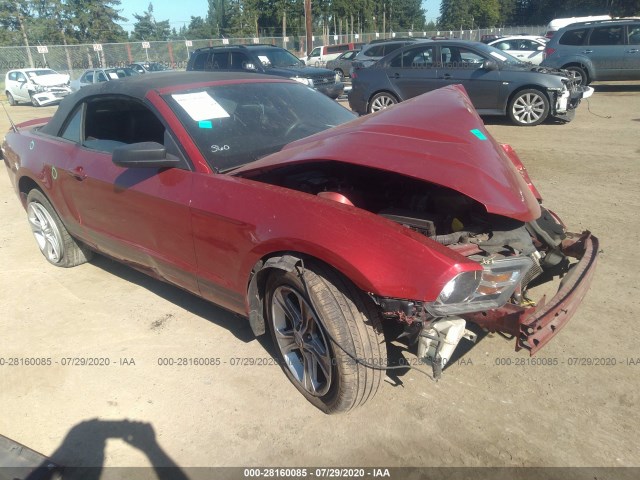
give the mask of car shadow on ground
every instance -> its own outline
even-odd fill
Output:
[[[256,338],[251,330],[248,319],[224,309],[208,301],[177,287],[157,279],[137,270],[101,255],[95,255],[91,261],[92,265],[120,278],[143,288],[189,312],[226,329],[241,341],[248,343]]]

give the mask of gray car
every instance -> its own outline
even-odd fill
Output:
[[[329,60],[326,64],[326,68],[334,71],[339,77],[342,81],[346,76],[350,76],[350,71],[354,60],[357,54],[361,50],[350,50],[343,53],[335,59]]]
[[[392,52],[409,44],[419,41],[418,39],[408,38],[402,39],[387,39],[375,40],[364,46],[357,54],[354,59],[353,68],[365,68],[370,66]]]
[[[79,90],[82,87],[96,83],[100,83],[136,75],[139,75],[136,71],[128,67],[122,67],[120,68],[97,68],[85,70],[79,78],[71,82],[70,86],[73,91]]]
[[[406,46],[388,55],[369,68],[360,69],[352,71],[352,89],[348,96],[351,109],[360,114],[372,113],[426,92],[452,84],[463,84],[474,106],[480,115],[507,115],[515,125],[528,126],[538,125],[551,116],[564,121],[571,120],[580,101],[593,93],[593,89],[585,86],[578,86],[568,72],[546,69],[525,63],[495,48],[482,43],[458,40],[424,41]]]
[[[544,59],[541,65],[556,68],[563,68],[574,73],[578,82],[585,85],[593,81],[601,81],[636,80],[640,79],[640,18],[632,19],[609,20],[575,23],[560,29],[549,41],[544,51]]]

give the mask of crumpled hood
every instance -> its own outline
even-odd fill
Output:
[[[66,85],[70,78],[70,76],[65,74],[52,74],[48,75],[43,75],[30,77],[31,82],[43,86],[51,86]]]
[[[394,172],[454,189],[484,204],[488,212],[524,221],[536,220],[540,215],[540,205],[503,149],[489,134],[462,86],[454,85],[432,91],[373,114],[364,116],[339,126],[289,144],[279,151],[234,171],[233,175],[249,177],[256,173],[287,165],[324,160],[341,162]]]

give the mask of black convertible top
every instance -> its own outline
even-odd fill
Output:
[[[100,95],[126,95],[143,101],[149,91],[163,89],[168,87],[184,85],[187,90],[190,84],[213,83],[222,81],[237,80],[251,80],[288,81],[287,79],[270,75],[263,75],[254,73],[230,72],[180,72],[171,71],[137,75],[125,78],[86,86],[63,99],[54,115],[48,123],[39,130],[43,133],[56,136],[69,115],[78,103],[89,97]]]

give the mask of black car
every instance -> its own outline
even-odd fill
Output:
[[[332,70],[307,66],[286,49],[271,45],[255,44],[257,45],[229,45],[200,48],[191,53],[187,66],[186,71],[236,71],[253,72],[289,78],[314,88],[333,99],[338,98],[344,91],[344,84],[336,79],[336,74]]]
[[[354,70],[352,74],[352,89],[348,96],[351,109],[362,115],[380,110],[396,103],[435,89],[452,84],[462,84],[468,93],[475,107],[480,115],[508,115],[515,125],[532,126],[542,123],[549,115],[565,121],[571,120],[581,99],[591,96],[593,89],[577,85],[572,76],[562,71],[543,68],[522,62],[500,50],[482,43],[458,40],[434,41],[427,40],[404,47],[391,53],[369,68]]]

